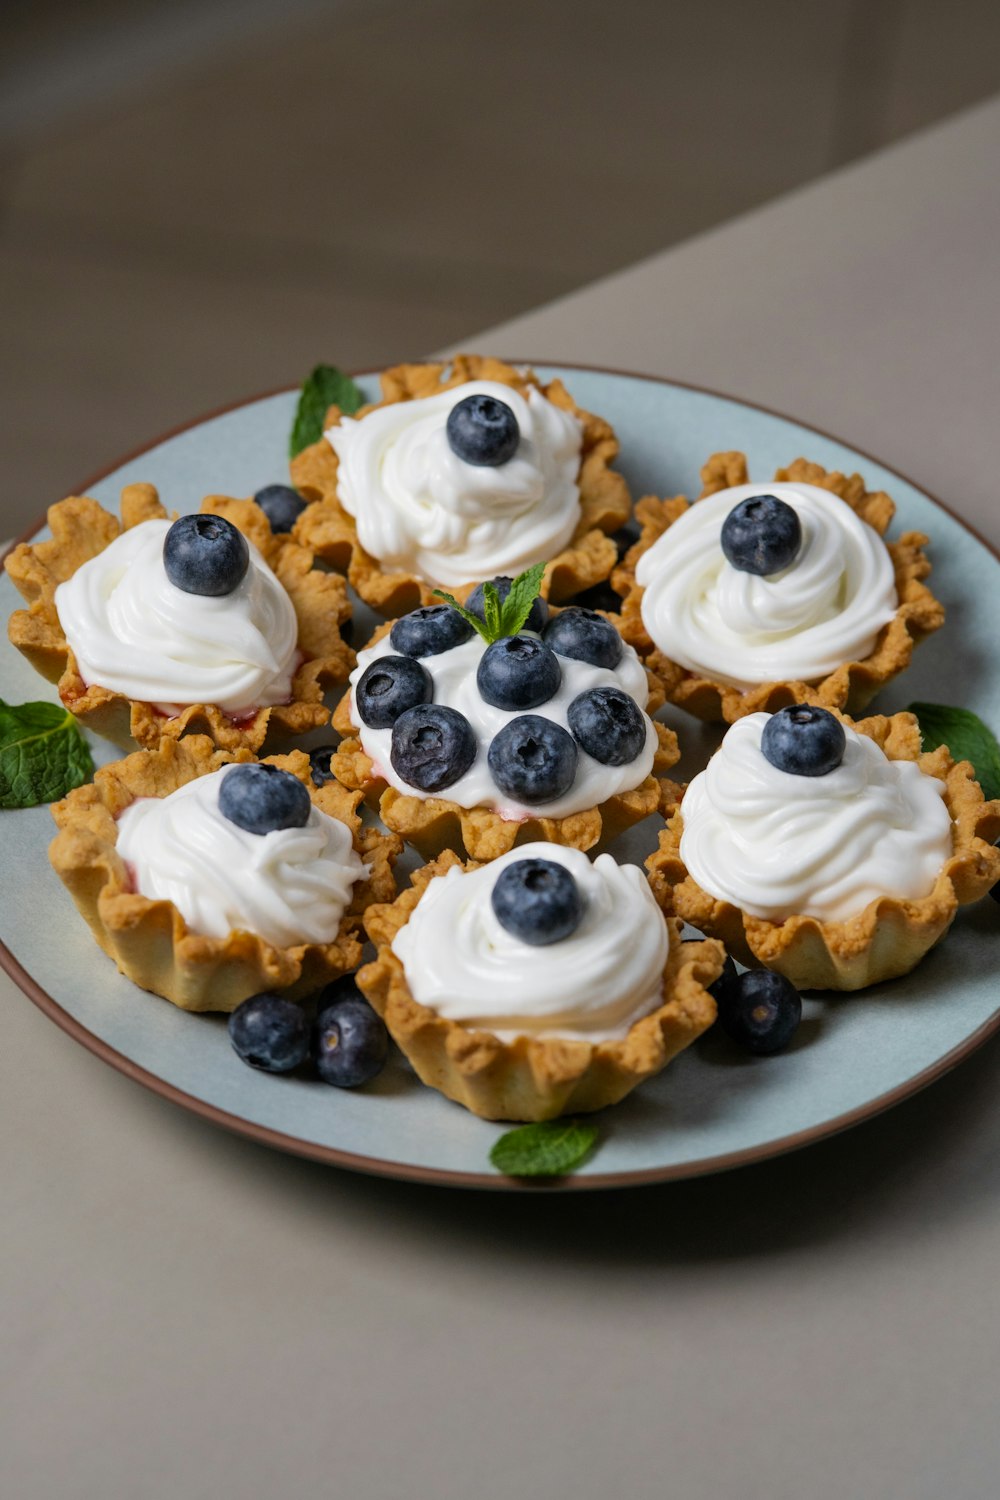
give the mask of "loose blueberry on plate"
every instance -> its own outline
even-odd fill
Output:
[[[548,622],[543,632],[543,639],[550,648],[561,655],[612,671],[619,663],[623,650],[623,640],[609,621],[590,609],[572,606],[563,610]]]
[[[766,494],[747,498],[734,507],[727,517],[721,529],[721,547],[726,558],[735,569],[760,576],[770,576],[783,570],[793,562],[801,547],[802,531],[798,515],[792,507],[774,495]]]
[[[324,745],[309,752],[309,756],[312,781],[315,787],[320,787],[335,779],[331,768],[331,759],[337,748],[335,745]]]
[[[575,605],[593,611],[604,611],[610,613],[619,613],[622,606],[622,597],[614,590],[609,582],[601,582],[583,591],[575,596]]]
[[[408,710],[397,719],[393,727],[390,755],[391,764],[399,776],[408,784],[428,792],[441,791],[460,779],[476,759],[478,744],[469,721],[458,711],[443,705],[421,704]]]
[[[537,858],[516,861],[502,871],[494,886],[491,897],[492,908],[500,926],[525,943],[534,946],[544,946],[564,939],[575,931],[583,917],[584,903],[575,879],[565,867],[553,861]]]
[[[276,830],[304,826],[308,822],[312,806],[307,788],[296,776],[267,763],[240,764],[225,773],[220,786],[218,804],[220,812],[227,820],[251,833],[263,835]]]
[[[274,484],[260,489],[253,497],[256,503],[264,512],[269,522],[272,533],[277,534],[290,533],[298,517],[306,507],[306,503],[294,488],[286,485]]]
[[[536,707],[548,701],[558,692],[562,678],[562,672],[553,650],[533,635],[516,635],[502,638],[490,644],[480,659],[476,679],[480,695],[486,703],[503,710],[521,710]]]
[[[250,998],[238,1006],[229,1017],[228,1032],[233,1048],[245,1063],[262,1071],[284,1073],[300,1065],[308,1057],[310,1049],[310,1028],[308,1020],[298,1005],[275,994],[264,993]]]
[[[447,441],[458,458],[471,465],[482,467],[497,467],[509,461],[516,453],[520,438],[518,423],[511,407],[504,402],[486,394],[473,394],[458,402],[450,411],[446,426]]]
[[[841,764],[846,748],[846,736],[842,725],[828,710],[809,705],[791,705],[773,714],[765,725],[761,738],[761,750],[765,758],[778,770],[792,774],[813,777],[829,774]]]
[[[408,656],[384,656],[371,663],[366,669],[358,682],[355,694],[357,709],[364,723],[371,729],[390,728],[403,713],[419,704],[429,703],[433,695],[433,683],[430,674],[417,660]]]
[[[603,686],[579,694],[570,705],[566,716],[574,737],[585,751],[602,764],[616,766],[628,764],[638,756],[646,741],[646,722],[642,712],[630,696],[617,687]]]
[[[474,634],[473,627],[455,610],[446,604],[418,608],[396,620],[390,632],[390,642],[394,650],[407,657],[416,658],[438,655],[462,644]]]
[[[388,1034],[384,1023],[358,991],[351,978],[345,978],[328,987],[320,997],[315,1033],[315,1057],[317,1072],[324,1082],[340,1088],[356,1088],[369,1082],[381,1072],[388,1056]]]
[[[203,596],[218,597],[233,593],[247,572],[250,557],[248,544],[240,531],[224,518],[207,514],[194,514],[180,517],[169,529],[164,540],[163,553],[164,568],[171,583],[184,592]]]
[[[631,521],[611,534],[611,539],[615,544],[619,562],[623,559],[625,555],[638,540],[641,533],[639,522]]]
[[[488,765],[494,780],[503,793],[528,805],[553,801],[565,795],[572,787],[576,772],[578,753],[572,736],[552,721],[537,715],[525,714],[509,722],[495,735],[488,752]]]
[[[539,596],[533,602],[528,617],[521,630],[541,633],[548,617],[548,606],[544,599]],[[484,620],[484,586],[481,582],[470,594],[464,606],[466,610]],[[501,605],[507,597],[513,582],[512,577],[500,575],[490,580],[496,589]]]
[[[725,986],[717,997],[720,1025],[732,1039],[753,1053],[763,1055],[775,1053],[788,1045],[799,1025],[802,1013],[802,1003],[798,992],[789,980],[780,974],[764,970],[751,970],[741,974]]]

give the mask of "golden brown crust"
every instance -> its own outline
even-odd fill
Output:
[[[473,862],[464,866],[454,853],[448,852],[412,875],[412,886],[389,905],[373,905],[366,914],[365,927],[378,949],[375,960],[359,971],[357,982],[422,1080],[484,1119],[526,1121],[550,1119],[566,1113],[589,1112],[617,1102],[641,1082],[656,1073],[713,1023],[717,1009],[707,987],[721,974],[724,953],[715,941],[680,942],[680,924],[668,918],[670,951],[664,974],[663,1005],[632,1027],[622,1041],[601,1044],[523,1037],[504,1043],[491,1033],[470,1029],[442,1017],[413,998],[402,966],[390,944],[413,910],[430,880],[456,866],[470,870],[480,867]]]
[[[396,366],[382,374],[382,401],[361,408],[359,418],[384,405],[431,396],[469,381],[488,380],[508,385],[523,395],[534,386],[554,404],[577,415],[584,425],[580,475],[581,519],[570,545],[548,563],[541,592],[556,601],[568,598],[608,578],[616,560],[616,548],[607,535],[622,526],[631,514],[631,500],[625,478],[610,466],[620,450],[618,441],[608,422],[577,407],[559,379],[542,386],[535,375],[492,358],[461,354],[448,362]],[[291,460],[291,482],[310,503],[295,525],[295,535],[330,566],[345,571],[354,590],[374,609],[387,617],[397,617],[423,604],[434,603],[433,586],[407,572],[386,570],[360,546],[355,521],[340,505],[336,495],[338,458],[324,437]],[[332,406],[326,418],[327,429],[342,420],[340,409]],[[463,598],[479,580],[472,580],[454,593]]]
[[[688,873],[680,856],[683,804],[660,835],[658,850],[646,862],[651,886],[662,909],[721,939],[733,957],[745,964],[777,970],[802,989],[856,990],[909,972],[949,928],[959,906],[980,899],[1000,877],[1000,851],[993,846],[1000,833],[1000,802],[985,800],[968,762],[954,763],[946,747],[921,754],[919,726],[911,713],[900,713],[890,717],[878,716],[855,722],[852,727],[876,742],[890,759],[911,761],[944,783],[944,800],[953,820],[953,853],[945,862],[931,892],[921,900],[903,901],[887,896],[874,901],[847,921],[834,923],[796,914],[781,922],[759,919],[709,895]]]
[[[117,848],[117,816],[138,797],[164,797],[189,781],[231,763],[255,760],[247,749],[219,751],[206,736],[188,736],[181,740],[165,738],[157,750],[141,750],[97,772],[93,782],[74,791],[51,808],[59,831],[50,847],[50,859],[100,946],[133,982],[189,1010],[230,1011],[251,994],[277,990],[297,1000],[358,965],[364,944],[362,917],[369,904],[391,900],[397,889],[391,867],[402,847],[399,839],[362,826],[357,810],[361,797],[332,782],[317,789],[311,782],[309,757],[300,750],[267,761],[295,775],[305,784],[315,805],[350,828],[355,849],[371,868],[368,879],[355,885],[353,899],[334,942],[278,948],[251,932],[233,931],[223,940],[193,934],[172,902],[148,899],[135,891]]]
[[[409,842],[429,861],[447,850],[464,851],[470,859],[485,863],[501,856],[517,845],[540,840],[588,851],[606,843],[654,812],[665,815],[677,805],[682,789],[666,774],[681,758],[676,734],[661,723],[654,723],[658,739],[651,773],[635,789],[615,795],[598,806],[561,818],[539,817],[516,823],[484,807],[468,809],[444,797],[420,797],[400,793],[376,773],[373,763],[363,748],[351,717],[349,689],[338,702],[333,715],[333,727],[343,738],[331,758],[331,770],[341,785],[360,792],[388,827]],[[648,673],[650,692],[647,713],[654,714],[663,704],[662,689],[653,675]],[[390,621],[378,627],[364,649],[373,646],[391,630]]]
[[[287,591],[296,613],[303,662],[293,677],[291,702],[258,710],[251,718],[235,721],[214,705],[195,704],[167,719],[147,703],[131,701],[107,689],[84,683],[62,630],[54,601],[55,589],[89,559],[99,554],[119,535],[146,520],[168,517],[153,485],[136,484],[121,491],[122,522],[89,497],[71,497],[51,507],[47,517],[54,536],[47,541],[17,546],[6,560],[6,569],[30,608],[12,613],[8,629],[10,640],[48,680],[57,683],[62,701],[87,728],[126,747],[133,741],[152,749],[165,737],[176,739],[189,733],[206,734],[221,748],[259,750],[268,735],[299,735],[329,722],[322,692],[330,685],[345,681],[355,661],[353,650],[341,639],[340,627],[351,615],[345,580],[314,567],[312,553],[289,535],[273,535],[265,516],[254,502],[212,495],[203,501],[201,510],[226,517],[254,542]]]
[[[914,647],[944,623],[944,608],[924,583],[932,568],[924,552],[928,539],[922,532],[906,532],[898,540],[885,543],[893,564],[898,605],[894,619],[880,631],[873,653],[862,661],[845,663],[818,683],[774,682],[743,690],[696,675],[669,659],[651,640],[641,618],[643,590],[634,577],[639,559],[691,505],[683,496],[661,500],[649,495],[637,502],[635,514],[642,528],[640,537],[613,574],[612,585],[623,598],[619,629],[661,681],[668,700],[704,721],[730,723],[754,711],[773,712],[793,702],[808,702],[854,714],[864,709],[880,689],[909,665]],[[837,495],[883,539],[896,507],[886,493],[866,491],[863,478],[831,472],[800,458],[786,468],[776,470],[775,480],[813,484]],[[703,489],[699,499],[749,480],[744,455],[738,451],[713,454],[702,470]]]

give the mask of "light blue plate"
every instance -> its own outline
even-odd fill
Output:
[[[48,863],[50,812],[43,808],[1,814],[0,935],[8,948],[7,966],[35,1001],[76,1037],[121,1070],[216,1122],[290,1150],[386,1175],[457,1184],[510,1186],[490,1170],[487,1157],[501,1127],[480,1121],[419,1084],[399,1059],[369,1089],[354,1093],[254,1073],[235,1060],[222,1018],[188,1015],[132,986],[98,950]],[[849,997],[807,1001],[801,1032],[789,1052],[771,1059],[746,1058],[713,1036],[706,1037],[624,1103],[603,1115],[601,1147],[567,1186],[619,1185],[691,1175],[776,1154],[855,1123],[916,1090],[966,1055],[1000,1024],[994,978],[997,909],[989,900],[961,912],[948,938],[908,978]],[[764,478],[799,455],[866,477],[869,487],[887,489],[898,504],[896,530],[919,529],[931,534],[935,589],[948,608],[948,625],[917,651],[914,668],[882,695],[876,708],[891,712],[918,698],[965,705],[1000,725],[1000,662],[986,617],[970,606],[976,594],[994,598],[1000,585],[1000,563],[969,531],[925,494],[889,469],[806,427],[736,401],[652,379],[579,369],[541,368],[543,376],[563,375],[577,402],[609,418],[622,440],[622,466],[635,494],[697,492],[699,466],[713,450],[744,449],[754,477]],[[128,482],[152,481],[169,507],[192,511],[209,492],[245,495],[284,476],[295,394],[265,398],[201,423],[133,458],[90,488],[110,508]],[[12,702],[56,696],[5,640],[0,647],[0,696]],[[693,775],[717,741],[718,733],[668,709],[686,752],[681,774]],[[619,859],[641,861],[657,842],[652,820],[618,841]],[[0,585],[0,612],[5,617],[20,602],[5,575]],[[117,754],[95,740],[95,759],[105,763]],[[366,393],[377,395],[377,380],[365,379]]]

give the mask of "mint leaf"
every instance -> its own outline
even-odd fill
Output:
[[[290,439],[290,456],[294,457],[306,447],[318,441],[324,433],[326,414],[330,406],[337,405],[345,415],[353,415],[364,403],[364,396],[352,379],[334,366],[321,364],[316,366],[302,386]]]
[[[928,752],[946,744],[955,761],[967,760],[971,762],[984,795],[988,799],[1000,798],[1000,746],[995,735],[975,713],[966,709],[935,704],[917,702],[909,704],[909,711],[917,717],[920,727],[923,749]]]
[[[496,1141],[490,1153],[490,1162],[498,1171],[510,1176],[553,1176],[564,1175],[579,1166],[590,1153],[598,1138],[599,1132],[596,1123],[561,1119],[522,1126],[507,1132]]]
[[[73,716],[60,706],[42,702],[32,702],[17,706],[0,701],[0,809],[25,808],[56,800],[91,778],[94,768],[89,749]]]
[[[483,611],[487,633],[486,638],[492,642],[498,641],[503,633],[501,623],[501,605],[499,593],[495,585],[491,581],[483,584]]]
[[[539,594],[546,564],[542,562],[530,567],[515,578],[503,603],[501,631],[501,635],[516,635],[524,625],[529,615],[534,601]]]
[[[468,610],[456,600],[453,595],[438,589],[433,589],[433,595],[442,599],[464,618],[480,635],[486,642],[491,642],[493,638],[489,634],[488,629],[484,621],[474,613]]]

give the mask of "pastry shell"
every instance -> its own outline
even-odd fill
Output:
[[[622,634],[661,680],[667,699],[703,721],[729,723],[757,711],[773,712],[794,702],[808,702],[854,714],[864,709],[882,687],[909,666],[914,646],[944,624],[944,609],[924,582],[932,568],[924,552],[929,538],[921,532],[904,532],[897,541],[885,541],[894,568],[898,605],[894,618],[880,632],[872,654],[860,661],[844,663],[819,682],[772,682],[741,689],[694,674],[668,658],[651,639],[640,616],[644,588],[636,583],[635,572],[639,559],[691,505],[683,495],[663,500],[650,496],[637,501],[636,514],[642,533],[613,574],[612,584],[623,600],[618,624]],[[805,482],[836,494],[883,539],[896,510],[886,492],[868,492],[860,475],[847,477],[801,458],[775,472],[775,481]],[[701,471],[703,487],[700,499],[749,480],[744,454],[723,451],[712,456]]]
[[[304,659],[293,677],[293,699],[287,704],[261,708],[245,719],[235,720],[212,704],[190,704],[174,717],[165,717],[151,705],[83,681],[60,624],[54,598],[57,586],[127,530],[150,519],[168,518],[152,485],[132,484],[121,492],[121,521],[89,497],[70,497],[51,507],[48,516],[52,538],[16,547],[6,560],[8,574],[30,607],[13,612],[8,629],[10,640],[45,678],[58,684],[61,700],[85,727],[127,749],[135,742],[152,749],[165,737],[175,739],[189,733],[208,734],[219,748],[259,750],[270,732],[296,736],[330,722],[322,694],[327,686],[345,681],[355,662],[354,652],[341,638],[340,627],[352,614],[344,579],[314,567],[312,553],[289,534],[274,535],[265,515],[253,501],[211,495],[202,502],[201,511],[223,516],[237,526],[256,546],[287,591],[298,620],[298,645]]]
[[[721,974],[724,957],[722,946],[710,940],[681,942],[679,923],[669,918],[670,951],[664,974],[663,1005],[633,1025],[622,1041],[600,1043],[522,1036],[505,1043],[488,1031],[472,1030],[415,1001],[407,983],[403,965],[390,946],[432,879],[457,866],[470,871],[480,867],[448,852],[412,875],[412,887],[391,904],[370,906],[364,924],[377,949],[376,959],[360,970],[356,980],[421,1080],[484,1119],[519,1121],[547,1120],[566,1113],[589,1112],[616,1103],[640,1083],[656,1073],[714,1022],[717,1007],[707,988]]]
[[[465,851],[469,858],[484,863],[502,856],[517,845],[540,840],[586,851],[605,844],[655,811],[666,816],[678,803],[682,789],[666,775],[681,757],[676,734],[666,726],[654,721],[658,742],[650,774],[634,789],[616,794],[595,807],[559,818],[538,816],[519,821],[504,818],[487,807],[466,808],[444,797],[405,794],[386,784],[364,750],[351,716],[349,688],[334,709],[333,728],[343,737],[330,761],[331,772],[343,786],[362,793],[387,827],[404,838],[429,861],[447,850]],[[651,717],[663,703],[663,693],[654,675],[647,672],[651,692],[646,711]],[[372,646],[392,628],[387,622],[377,629],[367,645]]]
[[[59,831],[50,847],[50,860],[102,948],[131,981],[187,1010],[231,1011],[249,995],[278,990],[293,1000],[305,997],[331,980],[358,967],[364,942],[361,916],[370,903],[391,900],[396,890],[392,866],[401,849],[400,840],[362,825],[357,810],[361,797],[331,782],[317,789],[311,782],[309,757],[301,750],[267,759],[304,782],[315,805],[350,828],[355,850],[369,865],[368,879],[358,882],[334,942],[280,948],[247,931],[233,930],[224,940],[192,933],[173,902],[150,899],[136,892],[117,848],[117,816],[138,797],[165,797],[186,783],[230,763],[255,761],[249,750],[221,751],[206,736],[188,736],[181,740],[165,738],[157,750],[141,750],[98,771],[92,783],[75,790],[51,808]]]
[[[968,761],[954,763],[946,746],[922,754],[918,722],[912,714],[903,712],[889,717],[875,716],[850,725],[879,745],[889,759],[914,761],[924,773],[944,782],[944,801],[952,817],[952,850],[927,897],[905,901],[889,896],[879,897],[846,921],[832,922],[798,914],[777,922],[756,917],[707,893],[687,871],[680,856],[684,804],[675,812],[659,839],[659,849],[645,861],[652,889],[663,910],[722,940],[732,956],[745,965],[776,970],[802,989],[855,990],[908,973],[950,927],[959,906],[979,900],[1000,878],[1000,850],[993,846],[1000,833],[1000,802],[985,800]]]
[[[382,401],[361,408],[359,418],[382,406],[402,401],[425,398],[473,380],[488,380],[508,385],[524,396],[531,387],[540,390],[554,405],[574,413],[583,422],[583,441],[579,479],[581,511],[580,523],[568,546],[547,564],[541,592],[555,601],[569,598],[608,578],[617,560],[617,549],[608,534],[623,526],[631,514],[631,497],[624,477],[610,467],[620,446],[611,426],[603,419],[578,408],[559,379],[542,386],[534,374],[492,358],[460,354],[449,362],[403,365],[387,370],[382,377]],[[295,536],[333,568],[344,571],[357,594],[379,614],[395,618],[423,604],[434,603],[433,585],[405,571],[386,570],[359,545],[356,523],[337,500],[338,458],[325,436],[299,453],[291,462],[292,482],[310,504],[295,524]],[[335,426],[342,418],[336,405],[328,411],[325,427]],[[463,599],[479,580],[473,578],[466,586],[451,591]]]

